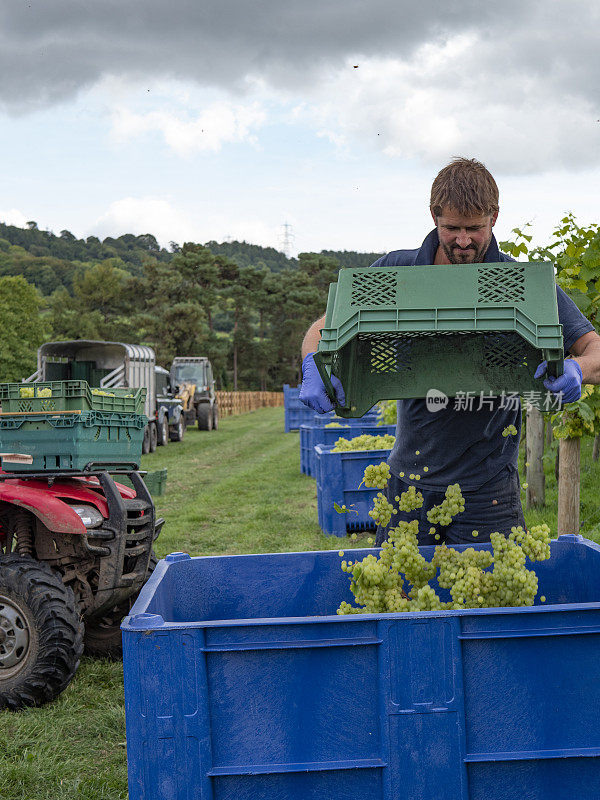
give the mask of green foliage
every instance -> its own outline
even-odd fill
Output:
[[[523,254],[531,261],[552,261],[556,266],[556,282],[573,300],[581,311],[596,328],[600,322],[600,226],[596,223],[584,228],[578,225],[572,213],[565,215],[554,230],[549,245],[531,248],[532,236],[519,228],[513,228],[514,240],[499,242],[501,250],[516,258]],[[596,435],[600,433],[600,390],[595,386],[585,386],[580,401],[571,404],[551,417],[556,438],[578,438],[585,435]],[[523,227],[528,229],[532,225],[528,223]]]
[[[554,437],[558,439],[577,438],[587,435],[594,436],[600,434],[600,387],[595,385],[585,385],[583,389],[581,398],[564,409],[552,415],[551,419],[553,426]]]
[[[33,373],[36,368],[36,350],[47,337],[49,330],[40,313],[40,297],[35,288],[27,283],[23,277],[0,277],[0,380],[5,381],[17,381]]]
[[[209,249],[214,255],[221,256],[236,263],[240,267],[255,265],[261,263],[271,271],[276,273],[289,268],[295,266],[295,259],[288,259],[284,253],[270,247],[265,247],[237,241],[218,243],[211,240],[205,244],[205,248]]]
[[[364,268],[368,267],[384,254],[382,253],[362,253],[354,251],[343,251],[321,250],[320,256],[335,259],[342,268]]]
[[[66,261],[97,261],[118,257],[127,265],[132,272],[139,273],[144,262],[150,257],[156,260],[169,261],[172,257],[172,253],[160,247],[154,236],[147,234],[136,236],[128,234],[115,238],[109,237],[102,242],[92,235],[85,240],[76,238],[70,231],[64,229],[58,237],[52,232],[39,230],[36,222],[30,221],[25,229],[0,223],[0,237],[13,245],[17,245],[25,252],[38,257],[45,257]]]

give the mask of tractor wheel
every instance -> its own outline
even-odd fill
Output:
[[[185,422],[182,414],[170,434],[171,441],[181,442],[183,439],[185,431]]]
[[[157,447],[157,427],[156,423],[150,423],[148,427],[149,427],[150,431],[150,437],[149,452],[155,452]]]
[[[115,660],[122,660],[122,639],[120,627],[122,620],[129,612],[137,596],[136,594],[123,603],[106,612],[101,616],[93,618],[85,623],[85,653],[90,656]],[[151,550],[146,579],[150,577],[159,561]]]
[[[157,445],[162,446],[167,445],[169,441],[169,428],[168,419],[165,415],[162,422],[158,425],[157,434]]]
[[[149,425],[145,425],[142,444],[142,454],[147,455],[150,450],[150,434]]]
[[[199,405],[197,413],[198,427],[201,430],[211,431],[213,427],[213,416],[212,409],[209,403],[204,403]]]
[[[0,557],[0,708],[15,710],[28,706],[39,706],[56,698],[67,686],[77,670],[82,652],[84,627],[77,610],[75,597],[71,589],[64,585],[59,575],[47,565],[34,559],[11,554]]]
[[[218,430],[219,415],[218,411],[218,407],[215,402],[213,406],[213,430]]]

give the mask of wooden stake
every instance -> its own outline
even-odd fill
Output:
[[[580,493],[580,438],[572,438],[570,439],[560,439],[559,444],[559,468],[558,491],[558,535],[579,533]]]
[[[541,411],[528,404],[527,408],[526,439],[526,480],[528,485],[526,491],[526,508],[539,507],[545,505],[545,478],[543,466],[544,436],[544,421]]]

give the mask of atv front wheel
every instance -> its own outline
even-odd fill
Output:
[[[10,554],[0,557],[0,708],[15,710],[28,706],[37,706],[52,700],[64,690],[76,672],[83,649],[83,637],[84,627],[77,611],[75,598],[72,590],[64,585],[59,575],[51,570],[49,566],[32,558]]]
[[[122,660],[122,637],[120,627],[122,620],[129,612],[137,596],[136,595],[106,612],[101,616],[93,618],[85,623],[85,653],[90,656],[115,660]],[[150,557],[146,577],[148,579],[156,567],[158,560],[152,550]]]

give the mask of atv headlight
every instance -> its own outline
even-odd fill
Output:
[[[104,518],[97,508],[90,505],[73,505],[72,508],[80,517],[84,525],[88,528],[94,528],[101,524],[104,520]]]

